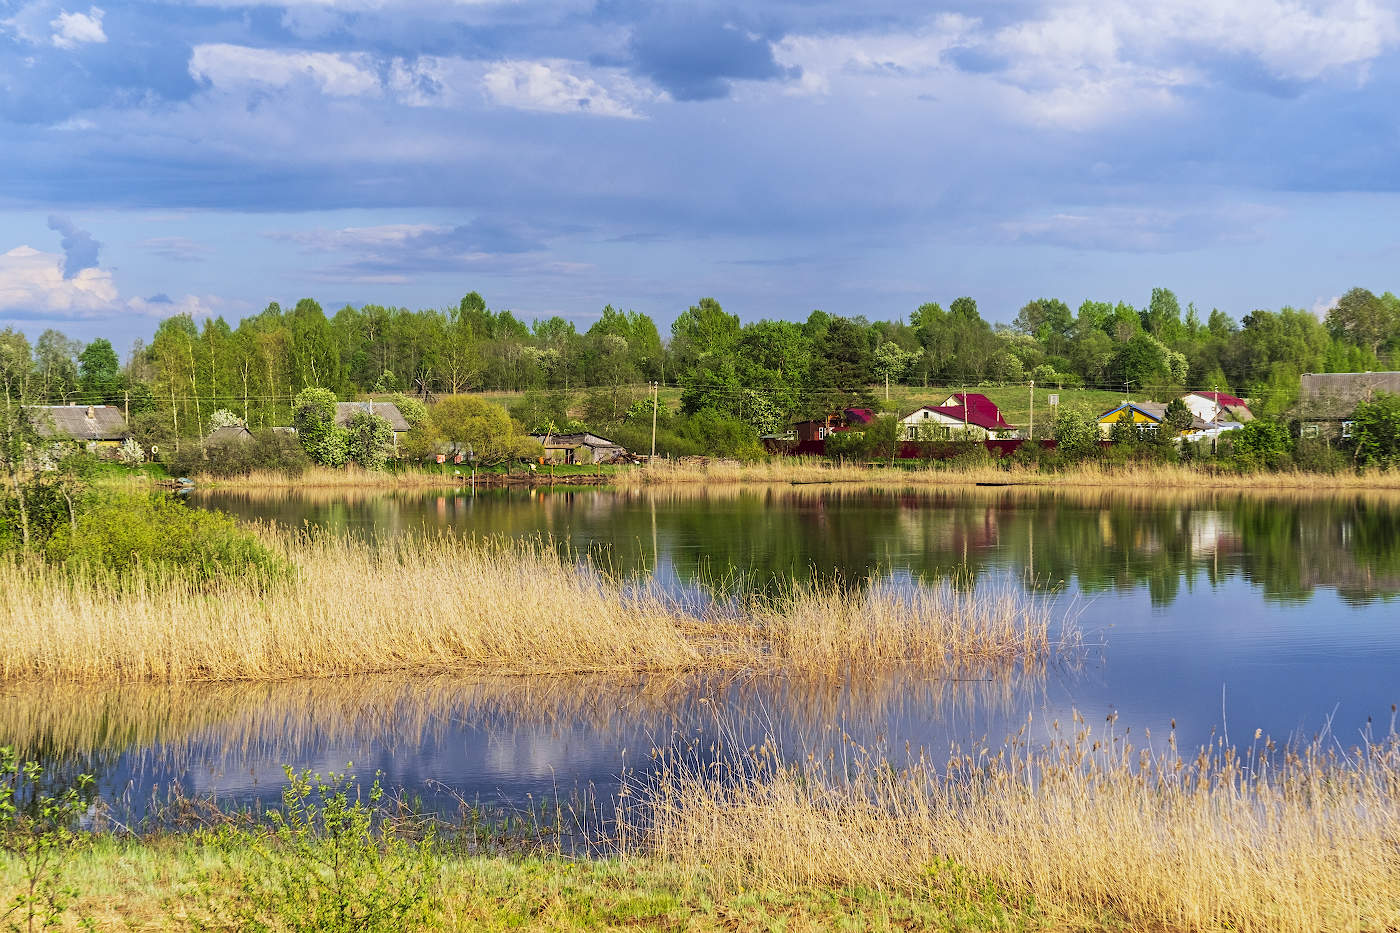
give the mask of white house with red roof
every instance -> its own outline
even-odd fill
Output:
[[[938,405],[926,405],[901,419],[905,438],[912,441],[945,439],[960,436],[979,439],[997,438],[1011,435],[1015,428],[1005,420],[997,406],[984,395],[976,393],[955,393]]]
[[[1209,424],[1231,421],[1248,422],[1254,418],[1245,400],[1229,394],[1215,391],[1191,392],[1181,397],[1184,403],[1194,416]]]

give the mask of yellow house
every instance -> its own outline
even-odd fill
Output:
[[[1126,402],[1098,417],[1099,430],[1106,437],[1110,435],[1114,425],[1123,420],[1130,420],[1141,430],[1156,431],[1165,420],[1166,406],[1156,402]],[[1181,437],[1207,428],[1208,424],[1193,415],[1191,428],[1176,432]]]

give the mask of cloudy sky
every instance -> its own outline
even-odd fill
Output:
[[[527,319],[559,313],[584,325],[607,302],[652,313],[664,325],[702,294],[746,317],[803,317],[812,309],[898,318],[923,301],[975,295],[989,319],[1006,321],[1031,296],[1144,301],[1161,284],[1205,308],[1320,307],[1352,285],[1400,289],[1400,11],[1394,1],[1298,0],[915,3],[908,0],[754,0],[741,4],[594,0],[300,0],[289,2],[0,0],[0,324],[130,341],[176,310],[238,318],[274,300],[448,306],[471,288]]]

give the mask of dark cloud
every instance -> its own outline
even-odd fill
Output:
[[[65,255],[63,274],[64,279],[71,279],[84,269],[97,267],[102,244],[90,233],[75,226],[69,218],[52,214],[48,219],[48,228],[62,234],[61,245]]]
[[[146,301],[151,304],[162,304],[167,305],[175,303],[166,293],[158,293],[147,298]]]
[[[944,52],[942,57],[956,68],[967,73],[978,74],[994,73],[1004,71],[1009,63],[1004,55],[984,48],[973,46],[957,46]]]
[[[783,67],[774,59],[769,38],[750,24],[716,11],[703,11],[693,7],[658,5],[652,15],[634,25],[628,48],[633,69],[663,87],[677,100],[690,101],[729,97],[733,80],[783,80],[801,77],[800,69]]]

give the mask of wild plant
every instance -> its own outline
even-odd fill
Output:
[[[9,930],[29,933],[61,924],[78,892],[62,882],[63,863],[83,840],[77,824],[89,806],[94,776],[80,773],[71,786],[53,790],[46,789],[44,767],[37,761],[21,761],[13,747],[0,747],[0,845],[14,860],[20,871],[19,891],[0,910],[0,918]],[[90,921],[80,920],[81,925],[90,926]]]
[[[432,826],[409,837],[383,817],[384,790],[377,779],[363,797],[355,776],[333,772],[324,776],[287,767],[281,809],[269,812],[266,824],[252,830],[228,825],[207,837],[231,859],[247,863],[230,890],[207,878],[204,887],[216,920],[240,930],[333,933],[396,933],[428,926],[439,910],[440,862]]]

